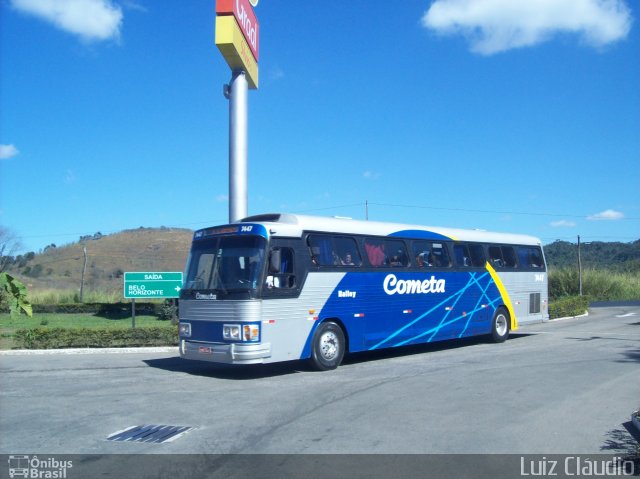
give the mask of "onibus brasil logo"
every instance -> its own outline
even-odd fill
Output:
[[[10,455],[8,459],[9,473],[10,478],[18,477],[38,479],[63,479],[67,478],[67,470],[73,467],[72,461],[59,460],[51,457],[43,458],[38,458],[38,456],[18,455]]]

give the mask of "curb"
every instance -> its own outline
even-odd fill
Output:
[[[61,349],[35,350],[4,350],[0,351],[0,356],[40,355],[66,355],[101,354],[113,354],[136,353],[178,353],[178,346],[168,346],[166,347],[147,347],[129,348],[125,347],[121,348],[83,348]]]
[[[548,321],[550,322],[554,322],[571,319],[577,319],[587,317],[589,316],[589,312],[588,311],[581,315],[565,317],[553,319],[549,319]]]

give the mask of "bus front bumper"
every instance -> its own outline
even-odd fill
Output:
[[[216,343],[194,342],[184,339],[180,339],[180,354],[182,358],[230,364],[253,364],[265,362],[264,359],[271,357],[271,348],[270,343],[249,344],[235,343]]]

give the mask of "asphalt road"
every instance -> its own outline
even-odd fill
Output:
[[[408,453],[617,454],[638,451],[637,432],[630,424],[630,414],[640,406],[640,306],[593,308],[588,317],[525,326],[502,345],[477,340],[456,342],[350,356],[335,372],[310,372],[298,363],[235,368],[181,360],[175,353],[148,353],[57,355],[0,355],[0,454],[80,454],[195,453],[219,454],[240,453]],[[145,424],[187,426],[195,428],[171,442],[158,444],[108,441],[107,436],[126,427]]]

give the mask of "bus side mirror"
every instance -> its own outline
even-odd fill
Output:
[[[269,265],[269,274],[276,274],[280,273],[281,263],[281,249],[273,249],[270,254]]]

